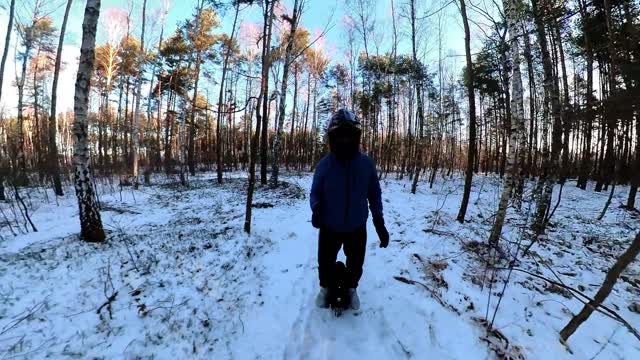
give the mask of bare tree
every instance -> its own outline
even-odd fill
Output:
[[[274,6],[277,0],[264,0],[263,5],[263,17],[264,21],[262,35],[262,52],[261,61],[262,63],[260,92],[257,98],[256,107],[256,130],[251,140],[251,144],[249,164],[249,177],[248,190],[245,211],[245,219],[244,228],[245,232],[250,233],[251,227],[253,195],[255,186],[255,168],[262,122],[262,116],[266,113],[268,98],[267,98],[269,75],[269,71],[271,59],[270,49],[271,37],[271,28],[273,23],[274,11]]]
[[[60,176],[60,172],[58,156],[57,139],[57,124],[56,113],[57,95],[58,83],[65,33],[70,10],[73,0],[68,0],[66,7],[60,34],[56,58],[52,88],[51,99],[51,111],[49,119],[48,135],[50,176],[52,177],[54,187],[54,191],[57,196],[63,196],[63,191]]]
[[[11,0],[9,11],[9,20],[6,33],[4,46],[2,58],[0,64],[0,102],[2,98],[2,92],[5,66],[9,48],[14,19],[15,11],[15,0]],[[4,191],[4,178],[5,174],[4,167],[4,161],[2,158],[2,154],[0,153],[0,173],[0,200],[4,200],[5,196]]]
[[[4,77],[4,73],[6,61],[8,54],[13,27],[15,11],[15,6],[16,0],[11,0],[9,11],[9,20],[6,33],[5,40],[4,48],[2,58],[0,65],[0,101],[2,97],[2,88]]]
[[[135,96],[136,98],[133,122],[132,143],[132,174],[134,187],[137,188],[139,183],[138,177],[139,159],[140,127],[140,121],[139,117],[140,113],[141,91],[142,81],[142,74],[144,70],[145,49],[144,45],[146,18],[146,12],[147,0],[144,0],[142,10],[142,25],[140,43],[140,48],[138,54],[138,67],[136,82],[136,92]]]
[[[261,128],[260,149],[260,181],[262,185],[267,185],[267,179],[268,158],[269,138],[269,134],[268,130],[270,102],[271,101],[269,91],[269,81],[267,81],[265,85],[266,86],[263,92],[262,115],[259,117],[262,122]],[[269,33],[264,33],[263,36],[266,36],[268,40],[266,46],[270,47],[273,33],[273,9],[269,21],[270,23],[267,29]],[[271,68],[273,61],[271,58],[271,52],[269,50],[267,62],[263,62],[262,65],[267,67],[267,73]],[[271,5],[266,2],[262,6],[266,8],[270,7],[275,8],[275,6],[280,0],[272,0]],[[266,16],[263,21],[267,21]]]
[[[582,158],[580,171],[577,184],[580,189],[585,190],[587,186],[587,182],[591,171],[592,162],[591,157],[591,145],[593,125],[596,113],[594,107],[596,100],[593,93],[593,82],[594,56],[591,43],[591,35],[588,26],[587,15],[588,11],[587,7],[586,0],[578,0],[578,5],[582,20],[582,31],[585,51],[586,69],[587,74],[586,83],[586,115],[584,127],[584,144],[582,150]]]
[[[512,111],[511,116],[511,129],[509,139],[509,155],[507,158],[507,173],[505,178],[503,191],[499,203],[498,209],[489,239],[489,244],[497,246],[502,230],[509,201],[522,175],[522,170],[520,167],[524,162],[524,150],[526,147],[524,129],[524,113],[522,80],[520,68],[521,61],[520,56],[519,40],[522,28],[519,23],[519,11],[523,4],[518,0],[503,0],[503,5],[508,26],[510,49],[510,56],[512,61],[511,106]]]
[[[456,220],[461,223],[464,222],[469,200],[472,183],[474,167],[474,163],[476,155],[476,119],[474,77],[474,73],[470,42],[470,32],[469,23],[466,10],[466,5],[464,0],[459,0],[460,12],[463,20],[465,35],[465,45],[467,72],[467,85],[469,113],[469,128],[468,151],[466,173],[463,197],[460,209]]]
[[[217,177],[218,183],[222,183],[223,179],[222,158],[221,124],[223,101],[226,77],[230,58],[233,51],[234,42],[238,17],[240,10],[240,2],[237,0],[235,2],[234,18],[231,35],[228,40],[228,44],[223,45],[225,52],[223,62],[220,85],[218,103],[216,127],[216,146],[217,168]]]
[[[19,34],[23,51],[20,56],[22,61],[21,67],[20,76],[16,75],[16,85],[18,89],[18,112],[17,116],[18,124],[17,154],[16,155],[18,171],[15,181],[22,186],[28,183],[28,177],[26,171],[25,141],[24,130],[24,94],[27,72],[27,66],[32,56],[32,51],[36,45],[39,29],[38,25],[43,19],[41,15],[42,0],[36,0],[33,6],[31,17],[27,23],[17,25],[18,34]]]
[[[423,83],[422,74],[420,74],[415,82],[416,98],[417,109],[416,110],[419,127],[419,138],[424,137],[424,126],[425,122],[423,98],[422,94],[423,90]],[[414,65],[420,64],[417,53],[417,36],[416,27],[417,23],[416,18],[416,0],[409,0],[410,12],[411,38],[412,54]],[[421,170],[417,169],[418,173]]]
[[[74,170],[76,195],[78,200],[81,231],[80,238],[90,242],[101,242],[105,240],[105,235],[102,224],[94,186],[89,166],[88,110],[91,79],[94,68],[96,32],[100,11],[101,0],[87,0],[84,17],[80,59],[75,87],[73,132],[75,137],[74,152]]]
[[[293,52],[297,28],[305,5],[305,0],[294,0],[292,17],[284,16],[285,21],[289,23],[289,31],[287,38],[281,87],[280,92],[280,98],[278,114],[278,123],[276,136],[274,140],[272,166],[272,186],[278,187],[279,165],[279,160],[280,156],[286,106],[287,91],[290,66],[294,60],[294,56]]]
[[[160,166],[162,155],[161,135],[162,129],[161,121],[162,101],[162,85],[161,81],[158,81],[157,88],[157,96],[156,100],[157,108],[156,118],[157,126],[156,130],[157,162],[156,166]],[[147,119],[152,120],[152,100],[156,86],[154,86],[154,81],[157,76],[159,80],[162,69],[159,58],[160,56],[156,54],[156,59],[152,62],[153,66],[151,72],[151,85],[149,89],[147,105]],[[160,16],[160,33],[157,48],[159,53],[163,46],[166,22],[171,0],[162,0],[159,16]],[[155,74],[158,69],[159,73]]]
[[[547,34],[545,20],[547,20],[547,0],[532,0],[534,20],[537,36],[541,51],[543,63],[545,100],[544,103],[544,113],[546,117],[551,113],[553,122],[552,131],[552,136],[551,153],[549,154],[548,147],[543,145],[543,172],[538,181],[539,183],[538,187],[542,191],[539,197],[533,226],[536,236],[544,233],[547,221],[546,216],[557,174],[558,164],[558,159],[560,155],[562,144],[561,138],[562,132],[562,122],[560,112],[560,107],[559,90],[554,84],[554,67],[548,45]],[[546,118],[543,122],[547,123]],[[546,141],[546,135],[543,135]]]

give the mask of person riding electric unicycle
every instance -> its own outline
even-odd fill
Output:
[[[356,289],[363,272],[367,237],[366,226],[370,208],[374,225],[380,241],[380,247],[387,248],[389,241],[389,234],[385,226],[380,186],[375,165],[371,159],[360,151],[361,125],[353,112],[342,108],[332,115],[327,128],[327,134],[330,152],[316,165],[310,197],[310,202],[312,213],[312,225],[319,229],[318,252],[318,266],[320,289],[316,299],[316,305],[321,308],[329,308],[332,304],[331,290],[336,283],[335,272],[344,273],[345,278],[342,282],[346,286],[347,302],[352,310],[359,310],[360,304]],[[346,272],[336,271],[336,264],[337,255],[343,246],[346,259]]]

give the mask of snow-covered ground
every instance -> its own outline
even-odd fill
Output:
[[[243,174],[228,174],[226,184],[217,186],[211,173],[191,178],[189,187],[181,187],[177,181],[158,178],[155,185],[137,190],[100,185],[103,221],[109,238],[106,244],[89,244],[78,240],[77,204],[72,193],[58,200],[40,190],[22,191],[38,232],[24,233],[25,225],[0,221],[0,359],[22,358],[293,359],[488,359],[507,356],[531,359],[640,359],[640,342],[621,324],[596,312],[564,345],[558,341],[558,332],[583,305],[565,290],[518,270],[512,273],[495,317],[493,333],[485,332],[485,318],[492,320],[508,271],[487,271],[486,260],[490,256],[485,245],[501,189],[501,182],[495,177],[476,176],[466,224],[455,222],[462,191],[462,176],[438,180],[432,190],[422,181],[415,196],[410,193],[410,180],[384,179],[382,183],[386,218],[391,236],[390,248],[380,249],[371,223],[364,274],[359,290],[362,306],[359,312],[349,312],[338,318],[328,311],[313,307],[317,286],[317,232],[311,227],[307,196],[311,178],[309,174],[286,176],[286,185],[275,191],[259,187],[256,194],[252,235],[243,232],[246,179]],[[533,246],[530,255],[518,261],[516,268],[564,283],[593,297],[606,272],[640,226],[639,217],[620,208],[629,188],[619,187],[604,221],[596,220],[609,194],[578,191],[571,182],[565,187],[561,203],[552,220],[548,239]],[[629,310],[629,305],[640,299],[640,263],[634,262],[605,302],[638,330],[640,315]],[[510,208],[502,243],[507,252],[530,241],[521,236],[531,196],[527,191],[521,214]],[[13,220],[18,209],[4,202],[0,206],[8,220]]]

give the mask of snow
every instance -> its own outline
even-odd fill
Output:
[[[397,358],[484,359],[508,355],[530,359],[640,359],[640,343],[623,325],[596,312],[563,346],[557,334],[583,304],[547,283],[517,270],[511,274],[494,321],[494,333],[487,334],[483,322],[488,312],[490,322],[509,272],[488,270],[486,243],[501,190],[501,181],[493,176],[476,176],[465,225],[455,221],[463,189],[463,177],[438,178],[432,190],[421,181],[416,194],[410,194],[411,181],[390,176],[382,180],[385,215],[392,240],[388,249],[380,249],[372,223],[368,228],[369,239],[364,274],[359,287],[362,309],[336,318],[331,312],[313,307],[317,286],[317,231],[311,227],[307,196],[311,180],[311,174],[287,174],[280,190],[257,187],[251,236],[243,233],[246,173],[226,174],[226,183],[219,186],[209,172],[189,179],[189,187],[181,187],[176,179],[153,178],[154,185],[134,190],[100,182],[99,192],[108,243],[92,245],[78,240],[77,203],[70,188],[59,200],[41,190],[24,190],[38,232],[26,232],[22,220],[16,225],[11,204],[0,204],[17,235],[13,235],[4,220],[0,232],[0,359],[29,358],[281,359],[393,359]],[[562,282],[593,297],[603,280],[606,272],[640,228],[639,216],[620,208],[629,188],[619,185],[605,219],[596,221],[609,193],[578,190],[568,182],[546,238],[532,247],[531,255],[521,259],[515,267]],[[640,328],[640,316],[627,308],[640,298],[640,266],[636,260],[625,272],[605,303],[636,328]],[[506,251],[513,252],[517,243],[528,244],[520,235],[532,209],[529,183],[521,213],[510,207],[501,244]]]

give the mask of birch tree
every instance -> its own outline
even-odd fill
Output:
[[[489,244],[493,246],[497,246],[502,230],[510,198],[522,174],[522,170],[520,167],[524,162],[524,150],[526,147],[524,129],[524,113],[522,80],[520,68],[521,62],[519,40],[522,28],[519,23],[519,16],[522,6],[520,0],[502,0],[508,27],[510,51],[510,56],[512,60],[511,87],[511,130],[509,140],[509,154],[507,158],[507,172],[504,182],[504,186],[499,203],[498,209],[489,239]],[[516,195],[515,199],[519,199]]]
[[[77,77],[75,87],[73,132],[75,139],[73,160],[75,189],[78,201],[81,230],[80,237],[84,240],[90,242],[101,242],[105,240],[105,235],[102,224],[94,186],[89,166],[88,110],[91,78],[94,68],[96,32],[98,20],[100,13],[101,0],[87,0],[84,17],[82,42]]]

